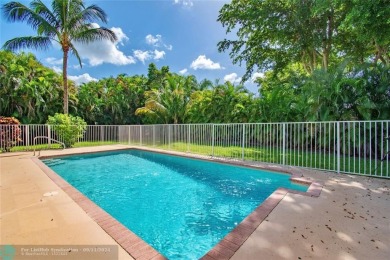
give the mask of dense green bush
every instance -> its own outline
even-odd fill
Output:
[[[21,137],[21,130],[19,126],[19,120],[13,117],[6,117],[0,116],[0,150],[5,152],[9,152],[11,148],[17,144],[21,140],[20,135]]]
[[[23,124],[44,124],[49,116],[62,110],[63,106],[62,98],[63,96],[62,81],[62,77],[50,68],[43,66],[33,54],[29,53],[13,53],[6,51],[0,50],[0,115],[16,117]],[[77,95],[77,90],[73,82],[69,80],[69,99],[70,111],[76,111]]]
[[[46,124],[50,125],[52,130],[54,131],[58,139],[64,143],[66,147],[71,147],[77,140],[77,139],[82,137],[86,129],[87,125],[85,121],[81,118],[77,116],[72,116],[72,115],[56,113],[54,116],[49,116],[48,120],[47,120]]]

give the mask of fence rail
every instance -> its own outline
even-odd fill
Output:
[[[164,125],[89,125],[75,142],[74,147],[117,143],[153,147],[168,150],[179,151],[216,157],[231,158],[241,160],[256,161],[324,170],[339,172],[390,178],[389,164],[390,156],[390,120],[384,121],[353,121],[331,122],[300,122],[278,123],[228,124],[186,124]],[[64,138],[62,133],[54,130],[54,126],[44,125],[0,125],[0,147],[4,150],[12,145],[11,151],[30,151],[34,149],[32,140],[37,136],[48,136],[47,141],[43,140],[38,145],[47,148],[59,148],[50,141],[54,139],[62,142]]]

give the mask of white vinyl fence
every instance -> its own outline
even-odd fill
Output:
[[[224,158],[271,163],[339,172],[390,178],[389,164],[390,158],[390,120],[382,121],[307,122],[279,123],[217,124],[188,124],[166,125],[89,125],[83,133],[75,141],[74,147],[119,143],[140,146],[145,146],[163,149]],[[0,125],[0,146],[3,150],[20,151],[30,151],[36,149],[61,148],[58,144],[51,140],[64,141],[64,135],[53,126],[43,125],[22,125],[18,126],[6,125]]]

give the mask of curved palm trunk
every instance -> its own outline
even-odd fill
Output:
[[[69,51],[65,50],[63,52],[63,87],[64,91],[63,96],[64,105],[63,103],[64,114],[68,114],[68,90],[67,73],[67,68],[68,56],[68,52]]]

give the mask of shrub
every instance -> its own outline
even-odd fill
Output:
[[[9,152],[13,146],[14,146],[21,140],[20,135],[21,137],[21,130],[19,126],[20,123],[16,118],[12,117],[6,117],[0,116],[0,150],[4,152]]]
[[[57,113],[53,116],[49,116],[48,120],[47,120],[46,124],[50,125],[52,130],[54,131],[58,139],[64,143],[66,147],[72,147],[77,140],[77,139],[82,137],[86,129],[87,125],[85,121],[81,117]]]

